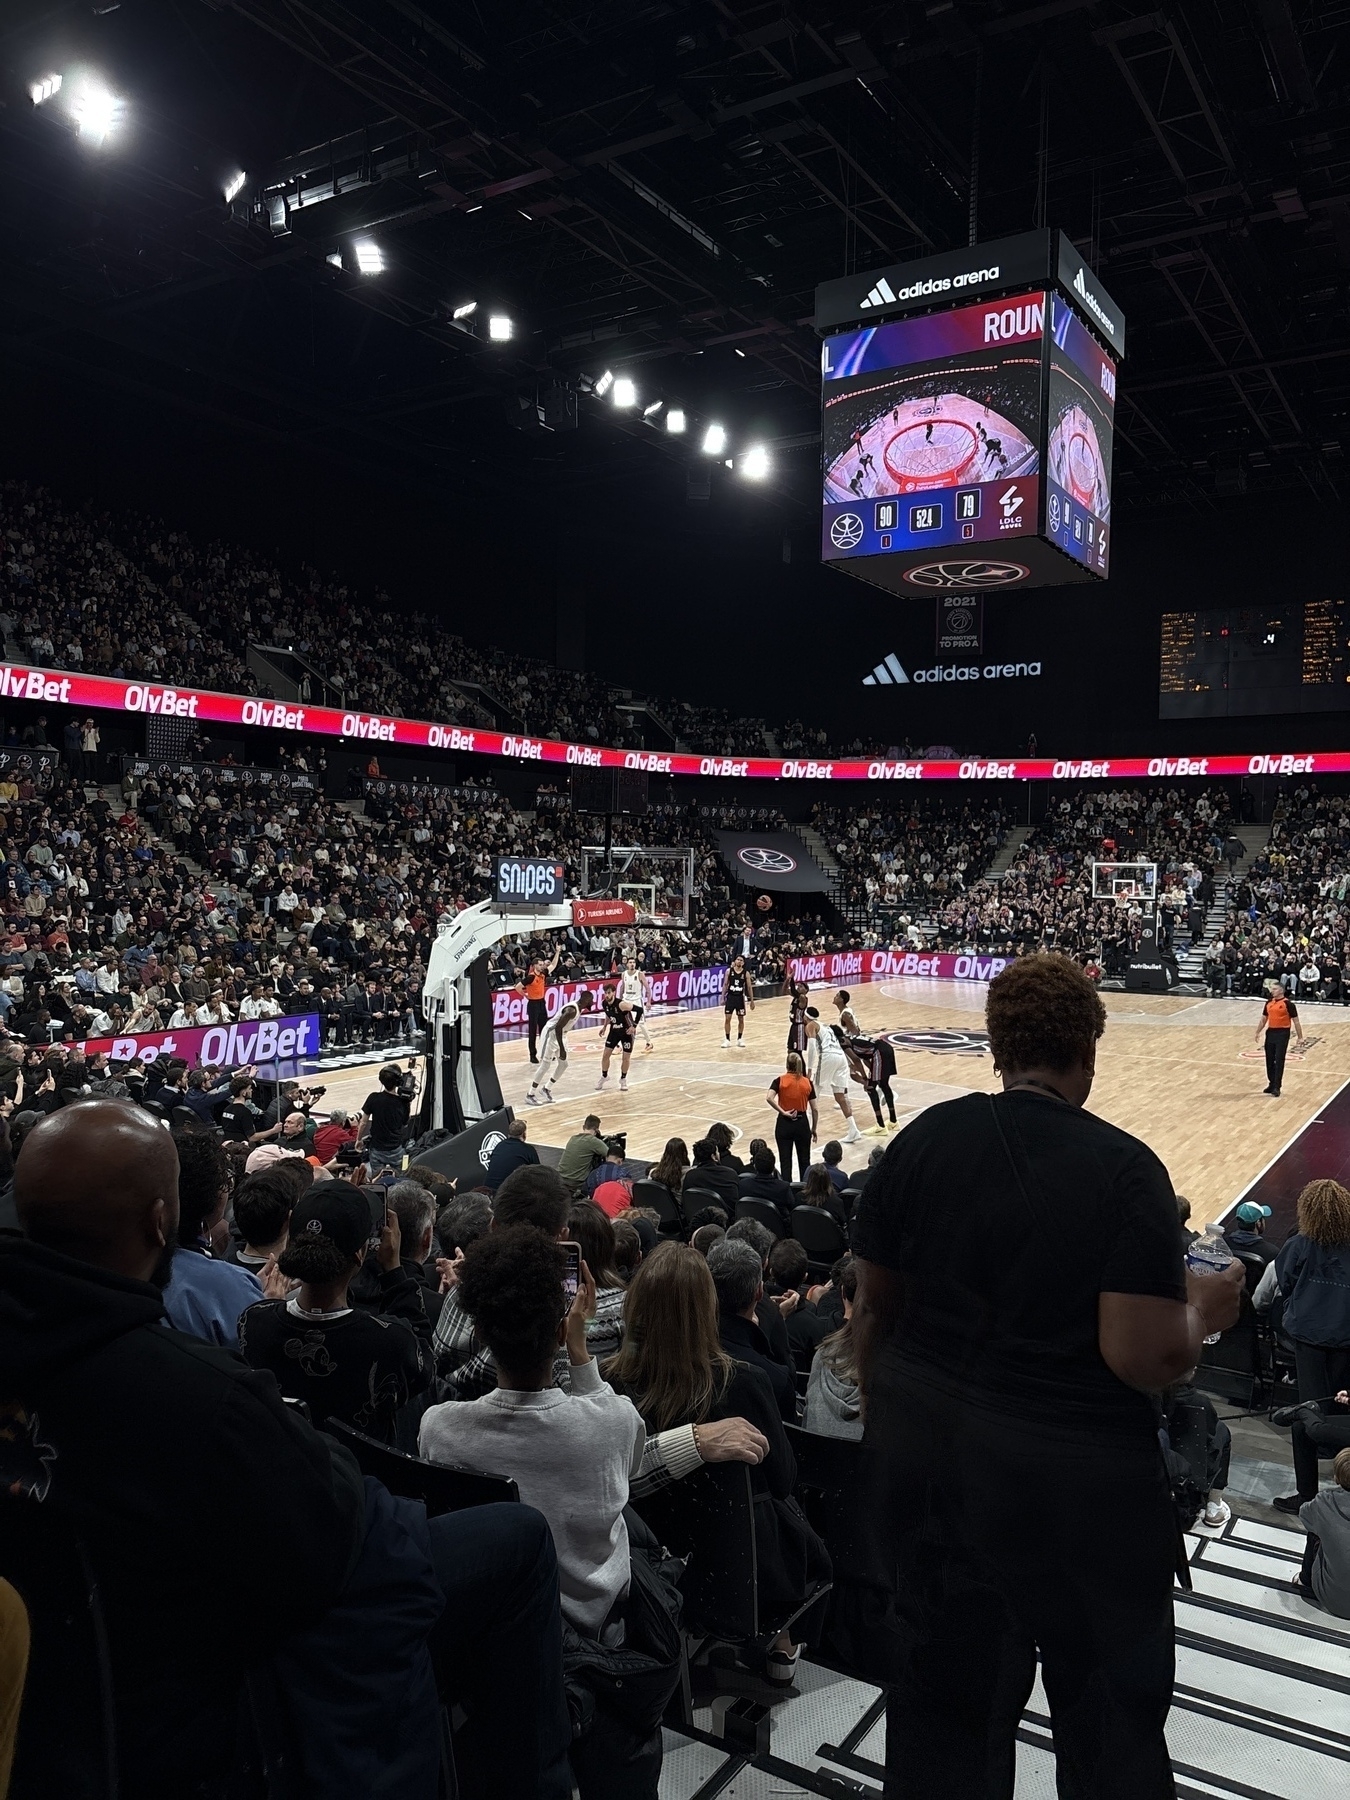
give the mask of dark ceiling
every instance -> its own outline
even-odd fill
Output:
[[[4,108],[0,113],[0,349],[11,363],[94,381],[331,458],[468,494],[499,483],[504,460],[565,493],[579,483],[634,482],[700,461],[694,432],[680,440],[581,391],[579,429],[567,430],[568,392],[607,367],[633,377],[643,402],[660,397],[774,447],[770,502],[801,523],[817,496],[817,343],[809,323],[816,281],[951,246],[1048,224],[1068,231],[1127,315],[1130,351],[1122,373],[1117,498],[1132,506],[1211,506],[1218,495],[1281,489],[1334,501],[1350,436],[1350,0],[1206,0],[1157,12],[1108,0],[919,0],[906,4],[514,0],[98,0],[9,0],[0,34]],[[58,100],[34,108],[29,83],[85,64],[126,101],[123,125],[98,150],[77,139]],[[514,318],[511,344],[491,344],[456,327],[452,309],[473,298]],[[379,277],[354,272],[354,241],[365,229],[387,262]],[[249,179],[230,211],[221,190],[241,170]]]

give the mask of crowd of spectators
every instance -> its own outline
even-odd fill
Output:
[[[953,801],[942,797],[907,796],[905,804],[855,809],[819,804],[813,809],[812,822],[833,853],[842,875],[838,902],[851,921],[894,938],[922,942],[923,925],[974,884],[995,858],[1011,822],[1011,808],[997,797]]]

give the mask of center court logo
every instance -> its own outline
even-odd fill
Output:
[[[986,1056],[990,1049],[988,1033],[977,1031],[931,1029],[900,1031],[886,1034],[886,1041],[898,1049],[910,1052],[925,1052],[942,1055]]]
[[[796,860],[785,852],[771,847],[755,846],[745,846],[737,851],[738,860],[747,868],[761,874],[788,875],[797,869]]]

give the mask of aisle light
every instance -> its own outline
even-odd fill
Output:
[[[770,473],[771,461],[767,447],[758,443],[748,448],[741,458],[740,471],[747,479],[762,480]]]
[[[707,427],[701,446],[703,453],[712,456],[720,456],[725,448],[728,434],[720,423],[712,423]]]
[[[637,392],[635,384],[629,377],[618,377],[613,383],[613,404],[619,408],[628,408],[637,404]]]

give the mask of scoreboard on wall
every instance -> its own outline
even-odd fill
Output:
[[[1107,578],[1110,560],[1113,430],[1117,369],[1125,345],[1122,313],[1062,233],[1045,230],[823,284],[817,289],[815,322],[822,342],[822,558],[890,591],[916,596],[937,591],[990,591]]]

